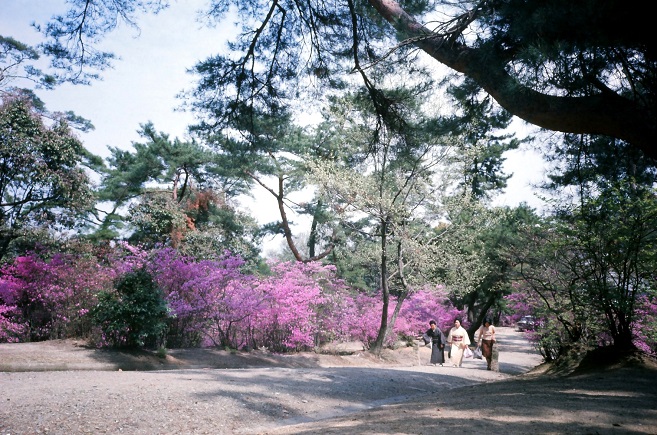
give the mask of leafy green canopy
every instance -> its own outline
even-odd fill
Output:
[[[511,136],[497,141],[490,139],[496,127],[505,126],[504,115],[498,120],[480,118],[475,107],[481,107],[473,96],[472,111],[458,118],[466,121],[464,128],[452,129],[448,127],[459,123],[454,119],[441,117],[436,107],[423,103],[432,96],[432,89],[421,86],[400,86],[391,78],[383,91],[388,99],[395,102],[396,122],[382,123],[375,103],[369,98],[365,89],[332,99],[323,128],[335,143],[341,143],[334,159],[316,159],[309,165],[311,182],[316,184],[340,223],[344,243],[339,244],[329,258],[355,283],[381,291],[382,309],[378,337],[372,348],[373,352],[379,350],[392,329],[406,299],[426,283],[447,284],[451,295],[472,291],[484,277],[487,264],[475,240],[482,235],[482,229],[493,221],[469,192],[471,184],[451,195],[462,178],[462,171],[479,176],[479,166],[457,156],[474,139],[485,150],[490,144],[495,150],[490,156],[504,147],[501,143]],[[480,179],[499,179],[499,185],[504,185],[504,177],[498,173],[499,167],[493,164]],[[491,194],[498,184],[476,183],[478,195]],[[477,121],[482,121],[480,126],[471,129]],[[454,158],[460,160],[455,170]],[[361,274],[353,273],[356,267]]]
[[[142,143],[133,143],[134,150],[110,149],[111,154],[103,171],[97,198],[109,205],[110,211],[96,210],[94,220],[100,224],[92,237],[97,239],[117,237],[127,221],[130,225],[130,240],[148,245],[167,244],[174,246],[196,257],[209,258],[222,255],[225,248],[249,258],[257,256],[256,242],[257,238],[254,220],[229,206],[229,198],[241,189],[236,181],[228,176],[231,172],[230,166],[225,171],[222,157],[194,141],[187,142],[177,139],[171,140],[167,134],[157,132],[151,123],[142,126],[140,133],[146,141]]]
[[[281,1],[234,0],[211,2],[206,17],[219,21],[229,12],[239,17],[242,33],[228,46],[230,52],[215,56],[197,65],[195,70],[202,78],[193,97],[193,107],[206,115],[204,126],[215,128],[237,116],[248,116],[255,109],[274,114],[288,106],[286,99],[295,99],[321,82],[337,90],[352,80],[346,73],[354,71],[366,87],[381,116],[385,117],[395,107],[378,89],[376,75],[368,69],[373,63],[392,71],[416,58],[405,57],[418,48],[440,63],[472,79],[508,111],[533,124],[556,131],[610,136],[628,142],[652,158],[657,157],[655,145],[657,87],[655,62],[656,44],[651,36],[651,14],[635,13],[644,9],[643,2],[612,0],[551,0],[538,3],[526,0],[452,1],[337,0]],[[137,13],[146,10],[156,11],[169,2],[128,0],[107,2],[87,0],[71,1],[69,13],[55,17],[41,29],[48,38],[43,47],[55,61],[55,65],[82,74],[87,65],[103,67],[111,58],[111,54],[92,51],[94,44],[122,20],[134,24]]]
[[[71,228],[80,225],[79,215],[91,204],[92,198],[89,179],[82,166],[90,156],[79,141],[72,134],[65,121],[57,122],[50,127],[45,125],[42,119],[32,107],[28,99],[17,97],[6,97],[0,104],[0,259],[6,254],[11,242],[40,227],[55,229]]]
[[[559,274],[571,283],[563,286],[563,294],[567,288],[577,316],[572,326],[566,323],[566,330],[576,330],[576,335],[590,340],[590,332],[598,328],[608,332],[617,346],[630,347],[635,338],[632,334],[633,326],[637,321],[637,309],[640,300],[655,298],[655,242],[657,219],[655,204],[657,172],[635,149],[609,138],[567,135],[563,142],[554,146],[551,160],[557,169],[550,176],[550,182],[546,187],[551,190],[568,189],[573,195],[556,204],[556,231],[561,240],[553,244],[564,271]]]

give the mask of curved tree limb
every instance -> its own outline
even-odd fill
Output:
[[[473,79],[505,109],[527,122],[546,129],[568,133],[602,135],[614,137],[628,142],[641,150],[650,158],[657,159],[657,148],[654,141],[657,136],[657,125],[644,108],[638,103],[614,93],[604,92],[596,95],[577,97],[557,96],[541,93],[523,85],[507,72],[507,58],[502,52],[496,58],[480,49],[471,48],[466,45],[435,34],[404,11],[395,0],[368,0],[369,4],[399,32],[407,38],[416,38],[415,44],[432,57],[444,65]]]

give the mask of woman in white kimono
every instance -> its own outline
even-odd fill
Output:
[[[455,367],[460,367],[463,359],[464,351],[470,344],[471,342],[466,330],[461,325],[461,321],[457,318],[454,322],[454,326],[450,330],[447,339],[447,343],[451,346],[450,363]]]

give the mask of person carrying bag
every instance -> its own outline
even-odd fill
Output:
[[[493,350],[493,347],[496,342],[495,333],[495,328],[492,324],[491,318],[486,318],[483,323],[478,332],[478,346],[481,350],[482,356],[486,358],[487,364],[487,370],[491,370],[491,366]]]

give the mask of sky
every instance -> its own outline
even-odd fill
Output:
[[[193,86],[194,77],[186,72],[196,63],[218,53],[231,32],[232,27],[204,28],[196,20],[196,12],[205,5],[206,0],[173,1],[170,8],[155,15],[143,15],[138,19],[139,30],[123,25],[110,35],[98,48],[113,52],[120,57],[114,63],[113,69],[103,72],[102,79],[87,86],[63,85],[52,91],[37,90],[37,95],[43,100],[50,111],[71,111],[91,121],[96,128],[91,132],[78,135],[90,151],[105,158],[109,155],[108,146],[131,150],[131,143],[142,141],[137,132],[142,124],[151,121],[156,129],[174,138],[186,139],[186,127],[194,122],[192,115],[178,110],[182,101],[176,97],[180,92]],[[41,36],[29,25],[33,22],[44,23],[54,14],[65,10],[65,0],[0,0],[0,34],[33,45],[42,41]],[[541,204],[530,186],[543,178],[543,162],[536,152],[517,150],[508,153],[504,171],[513,174],[505,194],[496,199],[494,204],[514,206],[523,201],[540,210]],[[259,187],[254,192],[255,200],[242,200],[242,207],[253,214],[262,224],[274,220],[277,215],[276,202]],[[518,121],[519,130],[525,130]]]
[[[193,78],[186,70],[215,52],[216,48],[222,45],[228,35],[220,29],[203,29],[195,20],[195,11],[205,3],[198,0],[188,0],[183,3],[177,2],[171,8],[156,15],[144,15],[139,19],[140,31],[123,25],[110,35],[105,42],[99,45],[101,49],[113,52],[121,58],[114,62],[114,68],[102,73],[102,79],[89,86],[63,85],[52,91],[38,90],[38,95],[52,112],[72,110],[79,115],[91,120],[96,128],[92,133],[80,135],[86,146],[92,151],[104,157],[109,156],[107,145],[129,149],[131,142],[140,140],[137,132],[140,124],[152,121],[158,131],[162,130],[174,137],[184,137],[187,125],[194,123],[191,114],[174,110],[182,103],[176,96],[182,90],[190,88]],[[30,26],[30,22],[44,23],[52,14],[61,10],[64,0],[0,0],[2,11],[0,18],[0,35],[9,35],[24,42],[35,44],[42,41],[41,36]]]

